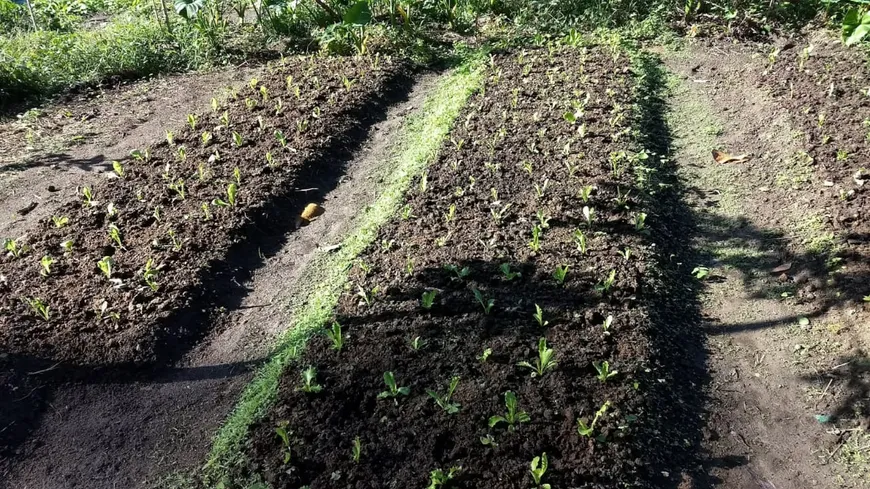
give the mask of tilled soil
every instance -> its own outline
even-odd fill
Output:
[[[631,169],[640,159],[629,139],[631,84],[626,62],[597,50],[537,51],[495,55],[484,90],[465,109],[438,160],[418,180],[408,202],[351,271],[355,287],[342,297],[335,318],[346,338],[339,352],[324,335],[314,338],[301,359],[282,379],[279,402],[254,431],[248,450],[249,471],[277,487],[425,487],[432,471],[462,467],[448,487],[503,488],[532,487],[529,462],[546,452],[550,465],[542,481],[557,487],[653,486],[670,476],[652,469],[657,454],[646,449],[659,421],[646,394],[657,389],[647,366],[652,357],[646,276],[655,256],[641,225],[635,225],[644,172]],[[535,362],[540,337],[554,350],[558,366],[538,377],[518,362]],[[529,422],[489,426],[490,416],[505,414],[505,392],[514,393]],[[427,390],[443,395],[453,377],[459,382],[450,402],[458,404],[455,414],[439,407]],[[408,387],[408,394],[383,399],[385,372],[393,372],[398,387]],[[303,393],[301,371],[314,366],[321,393]],[[594,363],[606,361],[617,375],[599,381]],[[606,404],[588,437],[578,434],[578,419],[589,424]],[[569,266],[564,284],[553,277],[557,265]],[[541,226],[540,250],[533,250],[533,226]],[[425,292],[436,293],[431,309],[424,308],[421,299]],[[358,437],[362,451],[355,463],[351,448]],[[284,445],[276,429],[286,429],[290,447]],[[578,195],[587,185],[592,187],[587,203]],[[594,212],[591,226],[584,217],[583,206]],[[540,322],[534,318],[537,305],[544,314]],[[603,286],[611,272],[615,279],[611,287]],[[580,250],[581,233],[588,249]],[[483,306],[493,300],[489,313]]]
[[[103,365],[146,362],[169,357],[198,333],[191,324],[214,304],[209,300],[230,286],[219,271],[232,265],[227,258],[244,250],[246,240],[263,228],[292,229],[304,198],[300,184],[334,170],[328,163],[311,164],[322,160],[324,148],[341,145],[340,139],[354,130],[373,102],[390,96],[390,88],[407,79],[407,68],[388,59],[375,66],[364,58],[337,58],[320,61],[296,57],[272,68],[270,75],[253,82],[225,102],[216,102],[214,111],[193,116],[190,127],[176,128],[174,136],[120,162],[124,172],[90,188],[93,204],[81,193],[59,209],[56,217],[69,219],[61,228],[51,219],[42,220],[26,238],[16,240],[17,247],[29,249],[19,257],[4,255],[0,268],[4,293],[0,303],[0,344],[5,352],[80,365]],[[37,298],[49,308],[47,321],[26,303]],[[105,274],[96,264],[105,257],[111,258],[111,273]],[[153,287],[144,280],[147,266],[154,270]],[[229,185],[237,187],[236,203],[230,203]],[[54,261],[46,270],[39,263],[44,255]],[[72,240],[72,251],[64,251],[59,244]],[[110,236],[113,228],[119,231],[116,240]],[[245,252],[255,257],[256,248]]]

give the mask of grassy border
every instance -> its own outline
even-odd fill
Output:
[[[359,224],[343,241],[336,252],[318,257],[309,269],[314,271],[306,300],[294,310],[292,326],[280,337],[270,357],[243,392],[237,405],[215,437],[213,447],[202,470],[202,479],[207,485],[216,484],[232,487],[232,470],[244,463],[243,445],[252,424],[266,415],[276,399],[279,380],[283,371],[303,350],[308,339],[329,320],[340,295],[348,282],[347,272],[353,261],[375,238],[379,228],[391,218],[401,203],[413,177],[425,168],[436,156],[441,143],[470,95],[476,91],[482,78],[483,58],[480,52],[468,57],[458,68],[443,76],[425,102],[420,116],[413,118],[399,135],[400,145],[393,162],[394,168],[384,185],[384,189],[375,202],[366,208],[358,220]]]

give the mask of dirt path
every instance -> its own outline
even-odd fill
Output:
[[[171,369],[123,382],[64,385],[47,394],[39,424],[20,448],[15,461],[4,469],[0,464],[0,487],[43,489],[82,487],[87,489],[145,486],[170,473],[191,469],[204,460],[213,434],[233,406],[259,361],[266,355],[272,339],[290,323],[288,300],[305,284],[296,282],[317,253],[324,253],[348,230],[354,216],[376,196],[387,165],[394,136],[409,114],[418,109],[437,77],[425,76],[417,82],[405,100],[393,106],[378,124],[374,125],[334,190],[307,189],[311,201],[320,203],[326,210],[325,215],[287,237],[280,249],[266,255],[266,265],[253,272],[240,284],[245,292],[239,308],[228,311],[214,333]]]
[[[660,53],[673,75],[669,122],[674,136],[674,152],[698,227],[696,245],[701,254],[696,265],[709,269],[703,300],[703,328],[707,331],[711,380],[708,426],[703,443],[709,479],[702,486],[773,489],[850,487],[855,481],[835,460],[843,432],[821,421],[834,409],[828,377],[857,341],[844,332],[862,319],[835,308],[824,307],[825,276],[816,274],[814,247],[831,237],[811,203],[819,185],[803,158],[800,138],[796,138],[788,116],[759,86],[757,77],[763,68],[750,51],[726,50],[716,45],[689,47],[685,51]],[[750,153],[753,159],[746,163],[715,164],[710,152],[716,148],[735,154]]]

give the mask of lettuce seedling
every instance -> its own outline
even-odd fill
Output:
[[[208,131],[204,131],[201,135],[201,139],[202,145],[203,147],[208,146],[208,144],[212,141],[213,137],[212,133]]]
[[[358,464],[360,460],[362,451],[361,441],[359,435],[353,440],[352,451],[352,459],[354,463]]]
[[[587,227],[591,228],[592,224],[595,219],[595,213],[594,209],[587,206],[582,207],[582,214],[587,223]]]
[[[407,387],[398,387],[394,378],[394,374],[389,371],[384,373],[383,378],[388,390],[382,392],[378,395],[378,399],[393,398],[397,402],[396,398],[399,396],[408,396],[411,390]]]
[[[229,118],[228,111],[224,111],[220,117],[220,121],[222,125],[226,128],[228,128],[229,124]]]
[[[69,222],[69,218],[65,216],[60,217],[54,216],[53,215],[52,220],[56,228],[62,228],[66,226]]]
[[[290,435],[291,433],[288,429],[289,421],[282,421],[276,426],[275,431],[282,443],[283,461],[284,466],[290,462],[292,457]]]
[[[109,236],[110,240],[116,244],[121,249],[125,249],[122,242],[122,235],[120,230],[117,225],[113,224],[109,224],[108,229],[109,227]]]
[[[174,144],[174,134],[171,130],[166,130],[165,133],[167,142],[170,146]]]
[[[591,185],[587,185],[587,186],[582,187],[579,193],[579,196],[584,203],[588,203],[589,200],[594,189],[595,188]]]
[[[125,177],[125,171],[123,165],[118,161],[112,161],[112,166],[114,171],[117,175],[119,177],[122,179],[126,178]]]
[[[27,253],[30,249],[30,247],[26,245],[19,245],[15,240],[11,239],[6,239],[3,243],[3,249],[8,252],[8,254],[14,258],[20,258]]]
[[[185,200],[186,197],[185,182],[183,179],[179,179],[173,183],[169,183],[168,186],[169,189],[175,191],[178,196],[179,200]]]
[[[99,269],[108,279],[112,278],[114,262],[113,258],[109,256],[105,256],[96,263]]]
[[[55,260],[51,257],[46,255],[41,258],[40,263],[42,269],[40,273],[44,276],[50,275],[51,271],[51,267]]]
[[[535,304],[536,313],[532,315],[541,327],[546,327],[549,323],[549,322],[545,320],[544,321],[542,308],[537,304]]]
[[[430,474],[430,484],[426,489],[434,489],[445,488],[449,486],[455,475],[461,471],[461,467],[452,467],[446,472],[439,469],[433,470]]]
[[[631,256],[632,256],[632,253],[630,248],[627,247],[623,250],[617,250],[617,253],[621,256],[627,261],[629,261]]]
[[[241,147],[243,144],[243,140],[242,136],[238,133],[234,131],[233,133],[232,131],[232,138],[233,144],[237,147]]]
[[[280,114],[283,110],[283,104],[282,100],[279,98],[277,98],[274,107],[274,114],[276,115],[280,115]]]
[[[512,203],[508,203],[502,206],[501,209],[497,209],[495,202],[490,210],[493,221],[498,225],[502,223],[504,219],[507,212],[513,205]]]
[[[649,232],[646,228],[645,222],[647,217],[647,214],[643,212],[638,212],[640,213],[635,214],[633,220],[635,231],[643,233]]]
[[[173,250],[177,252],[181,250],[183,247],[184,240],[178,238],[176,233],[173,229],[169,229],[167,232],[170,238],[172,244]]]
[[[579,229],[574,231],[573,235],[573,239],[576,246],[578,250],[583,254],[587,254],[587,240],[586,235]]]
[[[276,130],[274,133],[276,140],[278,141],[282,148],[286,148],[287,146],[287,140],[285,136],[280,130]]]
[[[540,240],[542,232],[542,226],[535,224],[532,229],[532,239],[529,243],[529,247],[535,252],[537,252],[541,250]]]
[[[456,278],[460,280],[469,276],[471,272],[469,267],[458,268],[458,266],[452,264],[448,264],[443,266],[444,269],[456,275]]]
[[[60,243],[61,248],[64,250],[64,253],[69,253],[72,251],[74,244],[73,240],[67,240]]]
[[[447,213],[445,213],[444,218],[445,222],[452,222],[455,218],[456,212],[456,208],[455,204],[451,204],[448,209]]]
[[[235,183],[230,183],[227,188],[227,200],[217,199],[213,200],[212,204],[222,207],[235,206],[237,202],[238,185]]]
[[[506,413],[503,415],[498,415],[490,417],[488,423],[490,428],[493,428],[500,423],[504,423],[508,424],[508,430],[513,431],[517,424],[529,422],[531,418],[525,411],[518,411],[518,402],[515,394],[511,391],[507,391],[504,395],[506,409]]]
[[[490,348],[486,348],[483,352],[478,358],[481,364],[482,363],[486,363],[488,359],[491,355],[492,353],[492,349]]]
[[[534,457],[530,465],[530,472],[535,485],[535,489],[551,489],[551,485],[541,481],[548,468],[548,461],[546,453],[542,453],[541,457]]]
[[[452,395],[457,387],[460,380],[460,376],[453,376],[449,384],[448,389],[443,396],[433,390],[429,389],[426,390],[427,394],[435,401],[438,406],[448,414],[454,414],[458,413],[462,406],[458,403],[451,402]]]
[[[142,275],[144,280],[151,290],[156,292],[159,286],[156,282],[157,275],[157,271],[152,258],[149,258],[146,263]]]
[[[299,391],[311,394],[315,394],[322,391],[322,387],[315,382],[316,381],[317,371],[315,367],[310,366],[301,373],[303,381],[302,386],[296,389]]]
[[[490,312],[495,303],[494,299],[486,297],[480,290],[476,288],[472,288],[472,292],[475,298],[480,305],[483,309],[486,315],[490,314]]]
[[[509,263],[502,263],[499,268],[502,273],[505,280],[510,281],[514,279],[522,276],[521,272],[515,272],[511,271]]]
[[[553,349],[547,348],[546,338],[539,338],[538,347],[538,356],[535,360],[535,364],[534,365],[526,361],[520,362],[516,365],[532,370],[532,376],[542,376],[547,372],[555,368],[558,363],[555,359],[555,353]]]
[[[543,229],[548,229],[549,225],[550,217],[545,214],[544,211],[540,210],[536,212],[536,217],[538,218],[539,222],[539,226]]]
[[[534,185],[536,192],[536,194],[539,199],[543,198],[546,193],[546,192],[549,187],[549,183],[550,181],[547,177],[543,182],[542,186],[537,184]]]
[[[569,267],[568,265],[560,265],[556,267],[556,268],[553,274],[554,279],[556,280],[558,284],[563,285],[566,279],[567,274]]]
[[[93,198],[92,191],[90,187],[83,187],[81,192],[85,199],[84,203],[86,207],[93,207],[99,204]]]
[[[606,382],[610,378],[618,374],[618,370],[611,370],[608,361],[603,361],[601,362],[592,362],[593,367],[595,368],[598,374],[597,377],[601,382]]]
[[[411,341],[411,349],[415,351],[419,351],[427,346],[428,342],[424,339],[419,336],[415,336]]]
[[[46,304],[39,298],[25,298],[27,297],[21,299],[34,311],[34,313],[48,323],[50,319],[50,307]]]
[[[607,317],[602,324],[602,328],[605,333],[609,335],[609,330],[612,324],[614,319],[612,315],[608,315]]]
[[[193,114],[188,114],[187,117],[187,122],[192,131],[196,131],[197,117]]]
[[[434,300],[437,294],[437,290],[429,290],[422,294],[421,304],[424,309],[431,309],[434,303]]]
[[[325,330],[325,333],[332,343],[332,347],[334,350],[341,351],[344,344],[345,336],[343,335],[341,325],[336,321],[334,321],[330,329]]]
[[[582,419],[577,419],[578,430],[578,434],[585,437],[590,437],[594,430],[595,426],[598,421],[606,412],[610,405],[610,401],[606,401],[598,410],[595,414],[593,418],[591,423],[587,425]]]
[[[602,281],[595,285],[595,291],[603,295],[608,292],[612,287],[615,282],[615,270],[611,270],[608,276]]]

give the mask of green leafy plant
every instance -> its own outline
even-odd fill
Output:
[[[643,233],[647,231],[645,222],[647,217],[647,214],[643,212],[638,212],[640,213],[635,214],[633,220],[634,227],[636,231]]]
[[[303,384],[297,390],[305,393],[314,394],[318,393],[322,391],[322,386],[316,383],[317,371],[314,366],[310,366],[301,373]]]
[[[442,267],[449,272],[453,273],[459,280],[463,279],[467,277],[472,273],[469,267],[464,267],[460,269],[458,266],[451,264],[447,264]]]
[[[177,195],[180,200],[185,200],[186,196],[185,181],[182,179],[178,179],[178,180],[167,185],[169,189],[175,191]]]
[[[392,372],[389,371],[384,373],[383,378],[388,390],[382,392],[378,395],[378,399],[382,399],[391,398],[395,400],[399,396],[408,396],[411,390],[407,387],[398,387]]]
[[[608,315],[602,324],[602,328],[605,333],[609,335],[609,330],[613,323],[614,319],[612,315]]]
[[[174,134],[171,130],[166,130],[165,133],[167,142],[170,146],[174,144]]]
[[[476,300],[481,306],[483,309],[485,314],[489,314],[495,302],[493,298],[487,298],[480,290],[476,288],[472,288],[472,292]]]
[[[863,12],[857,8],[852,8],[846,14],[843,20],[842,27],[842,38],[845,45],[849,46],[857,44],[870,34],[870,9]]]
[[[19,245],[16,240],[10,239],[5,239],[3,242],[3,248],[8,254],[14,258],[20,258],[28,252],[30,248],[26,245]]]
[[[540,241],[541,241],[542,230],[541,226],[536,224],[532,229],[532,238],[529,243],[529,247],[535,252],[540,251],[541,247]]]
[[[436,489],[448,487],[457,474],[462,470],[461,467],[452,467],[446,472],[440,469],[434,470],[430,473],[430,484],[426,489]]]
[[[341,325],[337,321],[333,321],[332,325],[330,329],[325,330],[325,333],[332,343],[332,349],[340,352],[343,348],[345,339],[345,335],[343,335]]]
[[[549,322],[545,320],[544,321],[542,308],[537,304],[535,304],[536,313],[533,316],[538,323],[540,327],[546,327],[549,323]]]
[[[196,131],[197,117],[193,114],[188,114],[187,117],[187,122],[192,131]]]
[[[535,489],[551,489],[551,484],[543,483],[542,480],[548,468],[548,461],[546,453],[542,453],[541,457],[534,457],[530,465],[530,473],[535,485]]]
[[[490,211],[493,221],[498,225],[502,223],[508,211],[512,206],[514,204],[506,203],[499,209],[496,204],[493,204],[490,209]]]
[[[201,142],[203,146],[203,147],[208,146],[209,143],[213,140],[213,136],[211,132],[207,131],[204,131],[201,135]]]
[[[617,253],[621,256],[627,261],[629,261],[629,260],[632,255],[631,249],[627,247],[623,250],[617,250]]]
[[[117,175],[119,177],[123,179],[124,179],[126,174],[123,165],[118,161],[112,161],[112,166],[114,171]]]
[[[282,421],[276,426],[275,431],[282,444],[282,454],[283,464],[286,465],[291,461],[292,457],[290,434],[291,434],[288,429],[289,421]]]
[[[619,373],[618,370],[611,370],[610,367],[609,362],[605,360],[601,362],[592,362],[593,366],[597,372],[597,378],[602,382],[606,382],[610,378],[617,375]]]
[[[492,353],[492,349],[490,348],[486,348],[483,352],[478,358],[481,364],[482,363],[486,363],[488,359],[491,355]]]
[[[167,232],[171,242],[173,251],[180,252],[183,247],[184,240],[178,238],[176,231],[170,228]]]
[[[573,232],[573,238],[574,242],[578,249],[582,254],[586,254],[588,249],[586,235],[580,230],[578,229]]]
[[[437,294],[437,290],[427,290],[422,295],[421,304],[424,309],[431,309],[434,303],[434,300]]]
[[[222,207],[235,206],[237,203],[238,185],[235,183],[230,183],[227,188],[227,200],[225,201],[221,199],[215,199],[212,204]]]
[[[85,199],[84,203],[86,207],[94,207],[99,204],[93,199],[93,195],[92,191],[90,187],[83,187],[81,192]]]
[[[55,260],[50,256],[46,255],[41,258],[40,263],[42,269],[40,273],[44,276],[50,275],[51,271],[51,267]]]
[[[692,270],[692,274],[696,279],[701,280],[705,279],[709,276],[710,272],[708,267],[701,266],[697,266]]]
[[[555,351],[547,347],[546,339],[542,337],[539,339],[538,346],[538,356],[535,360],[534,364],[524,361],[517,364],[519,366],[532,370],[532,376],[542,376],[547,372],[555,368],[558,363],[555,359]]]
[[[551,226],[549,226],[550,217],[546,215],[544,211],[540,210],[536,212],[536,216],[539,222],[539,226],[543,229],[547,229]]]
[[[606,278],[601,281],[595,285],[595,291],[603,295],[609,292],[615,282],[616,274],[616,270],[611,270]]]
[[[499,268],[503,276],[507,281],[511,281],[522,276],[521,272],[515,272],[511,271],[510,264],[508,263],[502,263]]]
[[[52,220],[56,228],[62,228],[66,226],[69,222],[69,218],[65,216],[60,217],[56,216],[52,216]]]
[[[544,197],[549,187],[550,181],[549,179],[545,179],[541,185],[537,184],[534,185],[537,197],[540,199]]]
[[[22,299],[25,304],[28,305],[35,314],[42,319],[47,322],[49,321],[51,316],[50,307],[41,299],[37,297],[33,298],[26,298],[26,297]]]
[[[365,290],[361,284],[358,284],[358,289],[356,295],[359,296],[366,305],[370,307],[379,289],[377,287],[373,288],[370,292]]]
[[[558,265],[553,273],[553,277],[557,282],[558,284],[563,285],[566,279],[569,267],[568,265]]]
[[[595,414],[592,420],[588,425],[584,422],[582,418],[577,420],[578,430],[579,435],[586,437],[589,437],[593,434],[595,426],[599,420],[606,412],[610,406],[610,401],[606,401],[598,410]]]
[[[154,262],[153,258],[149,258],[146,262],[142,273],[143,279],[148,287],[153,291],[157,291],[159,287],[156,281],[158,273]]]
[[[513,431],[517,424],[529,422],[531,419],[528,413],[518,410],[518,402],[515,394],[511,391],[506,391],[504,396],[506,411],[505,415],[498,415],[490,417],[488,421],[489,427],[492,428],[500,423],[504,423],[508,424],[508,430]]]
[[[237,147],[241,147],[243,144],[243,139],[241,135],[237,132],[233,131],[235,132],[232,132],[232,138],[233,144]]]
[[[106,277],[106,278],[111,279],[112,277],[114,266],[114,261],[112,257],[108,256],[104,256],[104,257],[96,263],[99,269]]]
[[[425,348],[427,344],[427,341],[419,336],[416,336],[411,340],[410,345],[411,349],[416,352],[421,350]]]
[[[120,230],[117,225],[113,224],[109,224],[108,229],[109,227],[109,236],[110,240],[116,244],[120,249],[125,249],[122,242],[122,235]]]
[[[587,186],[582,187],[579,193],[579,196],[584,203],[588,203],[589,200],[594,189],[595,188],[591,185],[587,185]]]
[[[360,460],[362,452],[362,448],[361,441],[358,435],[353,441],[351,452],[352,454],[352,459],[355,464],[358,464]]]
[[[73,240],[66,240],[62,242],[61,241],[60,245],[62,249],[63,249],[65,253],[69,253],[72,251],[74,244]]]
[[[447,391],[442,396],[433,390],[429,389],[426,390],[427,394],[435,401],[438,406],[448,414],[457,414],[461,408],[460,403],[451,402],[451,399],[457,387],[460,380],[459,376],[453,376],[450,381]]]

